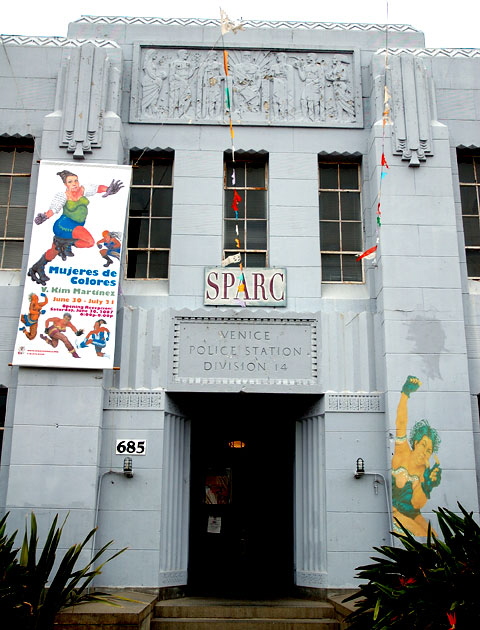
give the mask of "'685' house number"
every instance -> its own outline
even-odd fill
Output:
[[[116,441],[116,455],[146,455],[146,440],[132,439],[120,439]]]

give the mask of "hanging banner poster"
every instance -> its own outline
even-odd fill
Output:
[[[117,299],[120,277],[120,260],[131,175],[131,166],[42,161],[40,165],[35,210],[24,291],[12,364],[16,365],[94,369],[113,368]]]

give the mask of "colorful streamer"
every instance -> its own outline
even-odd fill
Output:
[[[376,215],[376,236],[375,240],[376,244],[368,249],[360,255],[356,257],[356,262],[363,259],[372,260],[375,265],[376,262],[376,255],[380,239],[380,230],[382,223],[381,219],[382,215],[381,204],[382,186],[382,182],[387,175],[386,169],[390,168],[385,155],[385,128],[387,124],[392,124],[391,115],[391,95],[386,83],[388,64],[388,0],[387,0],[386,5],[385,49],[385,72],[384,70],[385,82],[383,92],[382,129],[382,150],[380,164],[380,176]]]
[[[231,178],[233,187],[236,186],[235,161],[235,149],[233,142],[235,135],[231,113],[232,104],[228,82],[229,72],[229,65],[228,52],[225,48],[223,51],[223,61],[226,80],[225,95],[226,109],[229,119],[229,127],[231,140],[232,160],[233,165]],[[236,300],[242,307],[246,307],[246,300],[239,299],[237,295],[246,293],[245,278],[240,254],[228,257],[226,260],[230,260],[235,257],[235,262],[239,262],[240,273],[236,295]],[[234,24],[223,10],[220,8],[221,35],[223,35],[229,32],[235,33],[243,28],[242,23]],[[239,210],[238,205],[243,199],[235,188],[234,189],[233,198],[231,206],[235,216],[235,220],[238,221],[239,217]],[[237,249],[241,249],[241,244],[239,236],[239,226],[236,222],[235,229],[236,238],[234,240]]]

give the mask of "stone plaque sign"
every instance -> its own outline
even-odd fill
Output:
[[[173,383],[235,384],[248,383],[281,385],[286,384],[316,385],[317,372],[316,320],[309,319],[251,318],[202,318],[176,317],[174,321],[173,376]]]
[[[206,124],[228,123],[230,114],[234,124],[263,124],[332,127],[363,127],[359,57],[354,51],[314,51],[306,52],[255,50],[229,50],[228,59],[229,74],[225,73],[222,50],[150,47],[138,45],[135,52],[132,89],[131,122]]]

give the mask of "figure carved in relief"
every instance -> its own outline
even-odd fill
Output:
[[[351,122],[355,117],[355,113],[354,104],[347,72],[347,63],[334,56],[330,71],[326,74],[328,97],[327,109],[329,116],[339,121],[346,121]]]
[[[252,54],[248,51],[244,51],[241,62],[233,65],[233,80],[235,100],[234,105],[235,110],[240,113],[253,112],[259,112],[260,108],[260,99],[261,77],[260,70],[257,64],[252,59]]]
[[[418,420],[411,430],[409,439],[407,439],[408,411],[407,406],[410,395],[420,387],[421,383],[419,379],[409,375],[402,389],[397,410],[395,447],[392,459],[392,501],[394,524],[394,528],[402,534],[401,528],[395,527],[395,521],[399,522],[414,536],[427,536],[428,530],[428,522],[420,511],[430,498],[432,490],[441,483],[441,470],[438,458],[435,454],[440,444],[440,438],[437,431],[431,427],[427,420]],[[435,460],[434,466],[430,466],[430,459],[433,455]]]
[[[204,64],[200,68],[199,73],[200,77],[199,82],[199,89],[200,93],[198,97],[199,107],[198,114],[200,118],[207,119],[215,119],[223,114],[224,90],[224,72],[222,63],[215,57],[209,56]]]
[[[192,104],[192,98],[191,79],[195,71],[195,67],[188,61],[188,53],[185,49],[178,52],[178,58],[173,60],[170,65],[169,88],[169,117],[174,118],[181,118],[187,113]]]
[[[168,75],[167,71],[161,68],[162,61],[164,61],[157,50],[153,49],[148,51],[145,56],[145,62],[143,68],[143,75],[141,83],[142,87],[142,109],[143,113],[150,116],[158,114],[161,110],[162,92],[163,84]]]
[[[325,120],[325,82],[324,61],[317,61],[316,53],[308,53],[305,63],[298,61],[294,64],[304,85],[300,99],[300,106],[304,119],[312,121]]]
[[[271,109],[272,117],[276,120],[287,120],[293,113],[292,93],[293,81],[293,66],[287,62],[287,55],[282,52],[276,53],[276,62],[271,67],[269,71],[269,77],[272,82],[272,102]]]
[[[121,180],[112,180],[109,186],[103,185],[94,185],[84,186],[80,184],[77,175],[67,170],[63,170],[57,173],[65,186],[65,191],[57,193],[54,197],[47,212],[36,214],[34,223],[39,226],[56,214],[61,214],[52,227],[54,235],[52,245],[28,271],[28,276],[38,284],[45,285],[50,279],[45,272],[45,265],[59,255],[64,261],[69,257],[75,256],[71,248],[91,248],[95,242],[89,231],[84,227],[88,214],[89,197],[101,192],[103,198],[118,193],[123,186]]]

